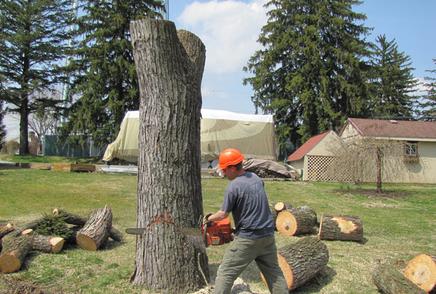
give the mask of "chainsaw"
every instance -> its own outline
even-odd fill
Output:
[[[230,217],[227,217],[222,220],[218,221],[211,221],[205,224],[201,223],[201,233],[203,237],[203,240],[206,246],[207,247],[211,245],[222,245],[231,242],[233,239],[233,230],[231,227]]]
[[[229,217],[219,221],[212,221],[203,224],[203,217],[200,217],[198,223],[200,229],[190,228],[180,228],[180,231],[186,235],[201,236],[202,239],[206,247],[213,245],[222,245],[231,242],[233,239],[233,231]],[[141,235],[146,233],[150,230],[146,228],[127,228],[125,233],[136,235]]]

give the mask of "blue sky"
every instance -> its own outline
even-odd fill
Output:
[[[259,48],[255,41],[266,19],[264,10],[259,8],[268,0],[200,0],[195,1],[185,0],[170,0],[169,18],[176,23],[178,29],[186,29],[198,35],[206,45],[206,66],[203,78],[203,107],[228,110],[245,113],[254,113],[254,108],[250,99],[252,93],[251,86],[242,86],[242,78],[247,75],[241,69],[255,50]],[[434,68],[431,58],[436,58],[436,0],[366,0],[354,9],[367,15],[365,26],[374,28],[368,40],[374,40],[376,36],[383,34],[387,35],[388,40],[395,39],[400,51],[404,52],[411,57],[415,78],[422,78],[426,75],[425,71]]]
[[[176,25],[178,29],[186,29],[198,35],[206,45],[206,64],[202,86],[203,108],[227,110],[244,113],[254,113],[254,108],[250,98],[252,94],[251,86],[242,86],[242,79],[248,75],[241,70],[254,51],[260,48],[256,41],[262,27],[266,22],[265,10],[263,6],[268,0],[170,0],[169,17]],[[377,35],[385,34],[389,40],[395,39],[400,49],[411,57],[415,77],[421,79],[426,75],[426,70],[435,68],[431,60],[436,57],[436,0],[367,0],[355,8],[356,11],[363,12],[367,17],[365,25],[374,29],[368,39],[373,41]],[[7,117],[5,121],[9,139],[18,137],[18,118]]]

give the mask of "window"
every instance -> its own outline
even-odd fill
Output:
[[[405,145],[405,156],[414,157],[418,157],[418,143],[416,142],[406,142]]]

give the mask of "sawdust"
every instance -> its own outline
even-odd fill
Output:
[[[231,292],[231,294],[257,294],[254,292],[252,292],[248,284],[244,282],[241,278],[237,278],[234,283]],[[196,292],[190,293],[191,294],[213,294],[214,288],[213,286],[208,286]]]

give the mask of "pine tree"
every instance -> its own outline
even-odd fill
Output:
[[[434,76],[429,76],[425,77],[425,85],[427,89],[427,93],[424,97],[424,101],[422,104],[424,118],[432,120],[436,120],[436,69],[426,71],[430,73]],[[436,66],[436,59],[433,59],[433,62]]]
[[[4,101],[0,100],[0,150],[2,149],[5,142],[6,135],[6,131],[5,127],[3,123],[4,114],[3,107],[3,102]]]
[[[311,136],[327,129],[338,128],[348,116],[361,116],[366,110],[367,89],[366,80],[367,65],[361,60],[369,54],[368,45],[363,39],[369,29],[359,23],[366,18],[363,14],[353,12],[351,7],[361,2],[353,0],[338,1],[272,0],[267,3],[269,10],[267,23],[263,28],[258,40],[264,48],[255,52],[244,69],[255,76],[244,79],[244,83],[249,84],[253,87],[254,93],[252,100],[256,108],[275,115],[276,128],[281,144],[290,138],[292,143],[299,143],[299,140],[305,141]]]
[[[403,52],[399,51],[398,46],[394,40],[388,41],[385,35],[378,36],[374,45],[374,49],[372,59],[372,65],[373,75],[371,85],[371,112],[373,117],[382,118],[392,118],[411,117],[412,113],[412,107],[416,97],[412,95],[414,88],[417,84],[416,79],[413,77],[410,57]]]
[[[0,74],[4,79],[3,88],[0,94],[0,98],[9,103],[11,111],[20,113],[20,155],[28,153],[28,116],[35,108],[35,104],[53,106],[57,102],[46,99],[37,99],[33,97],[35,93],[51,87],[57,82],[60,75],[57,65],[64,57],[68,35],[66,28],[71,20],[70,1],[56,0],[1,0],[0,7]]]
[[[68,114],[68,121],[63,128],[63,135],[71,134],[78,135],[83,142],[90,135],[98,145],[103,146],[112,141],[118,132],[122,120],[127,110],[137,110],[139,106],[139,91],[134,63],[129,29],[130,21],[146,17],[159,17],[158,10],[162,8],[161,1],[149,0],[109,0],[105,1],[97,0],[88,0],[81,3],[81,9],[83,13],[78,19],[78,28],[76,32],[78,40],[74,58],[69,67],[74,73],[70,95],[78,98],[72,105]]]

